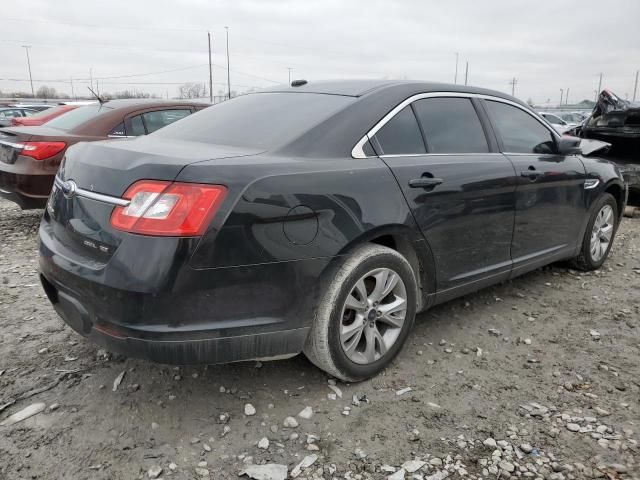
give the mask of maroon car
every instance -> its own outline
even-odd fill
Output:
[[[149,134],[165,126],[208,106],[208,104],[174,101],[138,100],[113,100],[99,104],[83,106],[59,116],[41,126],[21,127],[9,127],[0,129],[0,196],[16,203],[23,209],[38,208],[44,207],[52,187],[56,173],[66,150],[69,146],[79,142],[131,137]]]

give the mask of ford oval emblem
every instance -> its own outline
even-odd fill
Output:
[[[60,185],[60,187],[64,196],[69,199],[73,198],[75,196],[77,189],[77,185],[73,180],[69,180],[64,182]]]

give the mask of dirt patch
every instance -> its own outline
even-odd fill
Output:
[[[394,364],[376,379],[356,385],[336,384],[341,397],[329,387],[328,378],[302,356],[286,361],[178,368],[110,355],[84,340],[61,322],[47,301],[37,278],[37,229],[40,212],[22,212],[9,203],[0,200],[0,421],[35,402],[45,402],[47,410],[11,426],[0,428],[0,478],[78,479],[189,478],[234,478],[248,464],[280,463],[291,469],[310,454],[319,458],[297,478],[385,478],[405,463],[406,479],[449,474],[450,478],[505,478],[512,476],[539,478],[639,478],[638,442],[640,418],[640,219],[626,219],[621,227],[610,258],[603,269],[592,274],[577,273],[559,264],[446,304],[420,315],[413,335]],[[296,417],[299,427],[287,428],[282,425],[287,416]],[[296,416],[308,405],[314,412],[309,420]],[[124,378],[115,392],[112,383],[124,371]],[[255,415],[244,415],[247,402],[255,408]],[[407,386],[412,390],[397,396]]]

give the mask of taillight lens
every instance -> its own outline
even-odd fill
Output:
[[[143,180],[135,183],[124,193],[124,198],[131,201],[127,207],[115,207],[111,217],[111,225],[116,229],[138,234],[164,236],[198,236],[202,235],[224,199],[227,191],[226,187],[219,185],[214,185]]]
[[[21,150],[21,155],[31,157],[37,160],[44,160],[54,156],[62,151],[66,148],[66,142],[24,142],[22,152]]]

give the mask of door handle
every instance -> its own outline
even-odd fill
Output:
[[[531,179],[534,180],[538,178],[539,177],[544,175],[544,173],[539,171],[533,170],[524,170],[520,172],[520,173],[522,177],[526,177]]]
[[[445,181],[441,178],[436,178],[424,176],[420,178],[413,179],[408,182],[410,188],[433,188],[443,183]]]

